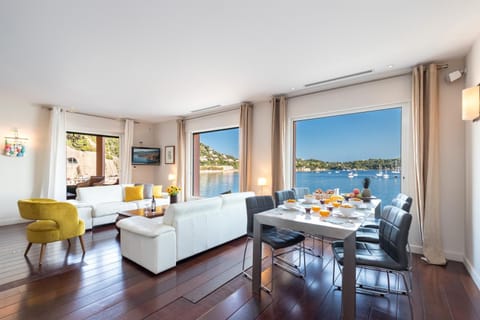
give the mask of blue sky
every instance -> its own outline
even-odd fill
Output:
[[[401,107],[383,110],[342,115],[297,121],[297,157],[305,159],[317,159],[327,161],[340,161],[363,160],[371,158],[399,158],[401,147]],[[239,142],[239,128],[204,133],[200,135],[201,142],[213,148],[219,152],[231,155],[238,158]]]
[[[383,110],[357,113],[297,121],[297,157],[305,159],[317,159],[327,161],[340,161],[363,160],[371,158],[395,158],[400,157],[401,143],[401,107]]]
[[[238,158],[239,154],[239,128],[230,129],[201,133],[200,138],[200,142],[209,146],[217,151],[221,153],[227,154]]]

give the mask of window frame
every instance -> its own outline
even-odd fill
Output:
[[[409,193],[413,189],[410,184],[412,182],[407,178],[411,175],[412,165],[411,134],[411,118],[410,114],[411,110],[409,102],[401,102],[397,103],[392,103],[384,105],[380,105],[352,108],[346,108],[339,110],[332,110],[319,113],[297,116],[289,116],[287,122],[287,128],[285,158],[285,172],[286,188],[295,186],[296,173],[295,166],[295,156],[294,151],[296,151],[295,143],[296,139],[295,123],[296,121],[313,119],[334,116],[339,116],[348,114],[381,110],[395,108],[401,108],[401,129],[401,150],[400,154],[401,160],[401,180],[400,191]]]
[[[200,164],[200,159],[195,159],[196,154],[200,149],[200,143],[201,137],[200,139],[201,134],[231,130],[238,129],[239,132],[239,126],[229,127],[220,129],[208,130],[196,132],[192,133],[192,153],[191,166],[192,164],[191,171],[191,181],[192,185],[191,196],[194,197],[201,197],[200,193],[200,188],[199,184],[200,178],[200,174],[199,170]],[[240,144],[240,132],[237,139]],[[198,184],[195,182],[198,181]]]

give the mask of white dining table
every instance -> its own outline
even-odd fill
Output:
[[[344,319],[354,319],[356,307],[355,284],[356,267],[355,256],[355,245],[356,231],[363,222],[366,217],[375,215],[376,205],[362,210],[356,210],[351,218],[338,217],[336,208],[331,216],[326,218],[322,217],[315,213],[306,214],[304,207],[299,206],[293,209],[288,209],[280,207],[263,212],[255,214],[254,221],[253,256],[252,281],[252,292],[254,296],[260,298],[261,282],[261,272],[262,250],[261,235],[262,225],[267,225],[299,231],[314,235],[321,235],[335,239],[340,239],[344,241],[344,261],[342,277],[342,312],[341,317]]]

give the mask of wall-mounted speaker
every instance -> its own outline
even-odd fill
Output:
[[[450,82],[453,82],[461,78],[463,74],[463,72],[459,70],[454,70],[456,71],[453,71],[448,74],[448,78]]]

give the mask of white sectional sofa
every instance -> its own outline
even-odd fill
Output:
[[[247,220],[245,198],[254,196],[254,192],[244,192],[223,195],[205,199],[172,204],[167,209],[164,217],[150,219],[143,217],[131,217],[117,222],[117,226],[121,229],[121,251],[123,256],[135,262],[155,274],[156,274],[175,266],[176,262],[240,237],[246,234]]]
[[[105,224],[114,223],[118,215],[119,211],[143,208],[151,204],[151,199],[145,199],[125,202],[125,187],[134,185],[132,184],[123,184],[121,185],[115,185],[86,187],[78,188],[76,200],[67,200],[71,203],[76,206],[80,217],[85,221],[86,229],[92,229],[92,227]],[[162,198],[156,198],[156,205],[169,204],[168,194],[164,193]]]

